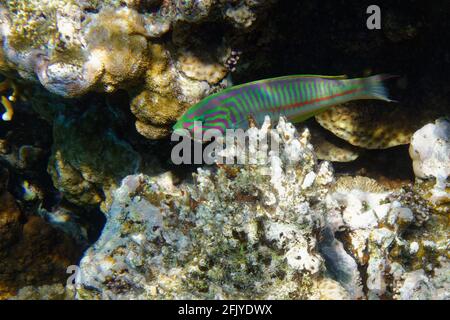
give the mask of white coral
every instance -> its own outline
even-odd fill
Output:
[[[450,194],[446,191],[450,186],[449,178],[450,176],[450,122],[444,119],[439,119],[432,123],[428,124],[416,132],[412,137],[409,152],[413,162],[414,171],[416,176],[424,179],[431,178],[435,178],[436,182],[434,188],[431,190],[433,194],[431,200],[436,203],[448,202],[450,198]]]

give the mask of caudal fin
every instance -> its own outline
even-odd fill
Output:
[[[364,96],[369,99],[375,99],[382,100],[390,102],[397,102],[389,98],[388,91],[383,82],[383,81],[388,79],[397,77],[396,75],[384,74],[380,74],[360,79],[362,81],[363,87]]]

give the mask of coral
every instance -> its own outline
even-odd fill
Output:
[[[25,169],[30,168],[40,161],[42,160],[44,151],[40,148],[35,146],[30,145],[26,145],[18,146],[11,143],[4,139],[4,148],[5,148],[3,152],[0,151],[0,158],[6,161],[13,167],[17,169]]]
[[[349,300],[350,296],[344,288],[336,281],[329,278],[324,278],[316,283],[316,288],[313,289],[314,294],[309,299],[316,300]]]
[[[180,104],[180,100],[177,94],[179,90],[176,86],[176,72],[170,64],[168,51],[160,45],[154,45],[149,48],[152,54],[152,64],[146,75],[146,88],[133,97],[131,103],[131,110],[137,118],[136,127],[138,132],[148,138],[159,138],[169,135],[169,130],[168,125],[175,121],[183,108]]]
[[[448,235],[445,231],[446,223],[428,206],[424,203],[414,201],[418,196],[411,190],[404,189],[399,191],[386,190],[371,179],[356,177],[346,177],[338,180],[331,192],[327,197],[328,217],[328,226],[336,234],[339,244],[338,248],[343,245],[346,249],[340,253],[345,259],[350,261],[354,260],[358,266],[358,270],[365,269],[364,278],[366,278],[367,295],[368,299],[391,298],[397,297],[395,288],[403,275],[406,271],[428,272],[446,261],[445,249],[448,245]],[[322,248],[324,254],[328,256],[328,262],[334,266],[338,281],[348,289],[349,284],[354,285],[355,281],[348,283],[347,279],[349,272],[342,267],[343,263],[336,263],[337,252],[333,254],[332,246]],[[356,270],[354,265],[353,272]]]
[[[150,45],[152,60],[152,66],[147,69],[144,88],[132,97],[131,110],[137,118],[136,125],[137,131],[147,138],[152,139],[158,139],[168,136],[170,132],[170,127],[184,111],[188,107],[197,102],[206,94],[211,93],[214,87],[220,88],[225,82],[224,78],[227,72],[224,66],[217,61],[221,60],[204,54],[194,55],[190,52],[172,53],[166,48],[158,44]],[[171,55],[175,55],[177,59],[171,59]]]
[[[397,284],[395,290],[397,294],[397,299],[402,300],[449,300],[450,280],[450,273],[448,263],[447,261],[442,267],[436,268],[434,277],[427,276],[427,275],[423,270],[419,270],[405,273]]]
[[[364,105],[360,102],[351,102],[331,109],[317,116],[316,119],[323,127],[332,132],[337,136],[351,143],[352,145],[370,149],[381,149],[409,143],[412,134],[417,128],[417,123],[410,120],[403,109],[389,106],[383,109],[382,103],[377,101],[364,101]],[[395,121],[395,125],[392,125],[392,121]],[[386,118],[392,119],[390,122]]]
[[[368,149],[384,149],[409,143],[414,132],[427,123],[437,117],[443,116],[447,114],[444,107],[438,105],[434,105],[434,102],[430,102],[430,106],[419,108],[414,115],[407,111],[408,101],[403,105],[382,105],[386,103],[378,101],[365,101],[362,103],[358,101],[337,106],[320,114],[315,117],[318,123],[326,129],[330,131],[338,137],[347,141],[352,145]]]
[[[74,296],[74,292],[69,289],[71,288],[60,283],[55,284],[38,286],[27,286],[20,289],[17,294],[9,298],[9,300],[73,300]]]
[[[112,10],[114,9],[104,9],[90,22],[86,25],[85,40],[87,44],[86,49],[89,53],[89,60],[87,70],[92,65],[92,71],[96,74],[101,74],[100,82],[106,92],[111,92],[126,85],[129,86],[129,82],[138,78],[143,74],[148,62],[147,53],[147,41],[145,37],[145,28],[142,20],[136,11],[128,9]],[[95,70],[97,65],[103,69]],[[95,76],[87,76],[86,78],[95,78]]]
[[[97,114],[103,107],[93,105],[84,113],[75,117],[62,113],[54,119],[53,136],[54,141],[53,150],[49,163],[48,170],[52,177],[55,186],[62,191],[67,199],[76,204],[95,205],[108,200],[110,189],[116,187],[118,182],[127,175],[133,173],[138,169],[140,162],[140,157],[126,141],[119,138],[113,128],[109,128],[105,124],[109,117],[98,119]],[[102,206],[108,206],[104,202]]]
[[[280,154],[269,156],[269,175],[264,165],[225,165],[215,169],[199,169],[195,177],[195,185],[185,185],[180,188],[174,187],[169,175],[165,175],[151,179],[142,175],[129,176],[123,180],[121,187],[114,192],[113,202],[105,228],[99,241],[87,251],[80,264],[81,272],[77,294],[79,298],[129,298],[146,299],[179,298],[306,298],[313,287],[315,278],[324,272],[323,260],[319,253],[316,235],[320,230],[325,209],[320,204],[333,177],[328,162],[318,164],[310,144],[307,130],[299,137],[292,125],[281,121],[276,130],[270,130],[267,121],[261,130],[253,128],[253,134],[269,134],[280,143]],[[225,150],[225,154],[232,156],[236,149]],[[315,178],[305,184],[306,176]]]
[[[188,77],[195,80],[203,81],[207,81],[211,84],[216,84],[226,76],[227,70],[223,64],[215,63],[214,62],[207,64],[205,60],[200,57],[196,56],[189,52],[185,52],[178,60],[180,66],[180,70]]]
[[[450,122],[444,119],[438,119],[434,124],[432,123],[426,125],[415,133],[412,137],[409,152],[413,162],[413,166],[416,177],[423,179],[434,178],[435,184],[429,190],[429,195],[425,195],[431,202],[437,205],[442,205],[448,209],[450,205],[450,184],[449,180],[450,174]]]
[[[277,148],[248,150],[257,162],[242,164],[223,164],[225,159],[237,159],[248,149],[239,144],[218,152],[215,160],[219,166],[199,169],[193,181],[174,187],[171,174],[152,177],[141,175],[128,176],[113,194],[113,201],[104,231],[97,243],[87,251],[80,264],[81,274],[76,296],[81,299],[101,298],[106,299],[126,298],[141,299],[182,298],[360,299],[394,299],[413,294],[414,287],[405,282],[408,272],[422,271],[433,284],[425,297],[443,296],[448,285],[445,250],[448,246],[447,224],[424,203],[414,202],[416,196],[413,190],[391,190],[366,177],[343,177],[334,182],[333,170],[328,162],[318,163],[312,147],[308,129],[298,134],[293,126],[281,119],[276,129],[272,129],[268,118],[261,128],[249,128],[249,139],[268,136],[280,143]],[[439,276],[431,272],[443,268]]]
[[[236,35],[243,38],[244,34],[240,29],[249,30],[271,4],[261,1],[253,1],[235,5],[211,0],[195,1],[80,1],[67,0],[23,1],[10,0],[0,6],[1,34],[3,41],[1,63],[3,72],[14,72],[16,76],[31,82],[39,82],[49,91],[63,97],[80,97],[91,91],[97,91],[110,93],[122,89],[127,90],[131,97],[131,109],[137,118],[136,129],[144,136],[151,139],[158,139],[168,136],[171,125],[186,108],[212,92],[226,86],[225,78],[229,72],[226,65],[232,54],[231,43]],[[214,40],[197,31],[232,20],[237,29],[226,28],[213,35]],[[40,108],[36,109],[47,118],[49,111]],[[169,30],[172,30],[172,39],[163,39]],[[5,99],[4,104],[10,110],[10,105]],[[10,118],[10,112],[5,117]]]
[[[359,156],[362,150],[342,140],[331,134],[324,129],[318,125],[310,122],[306,125],[311,132],[311,141],[314,146],[315,151],[319,159],[336,162],[350,162],[356,160]]]

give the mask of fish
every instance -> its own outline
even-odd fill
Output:
[[[367,77],[349,79],[345,76],[303,75],[296,75],[279,77],[256,81],[227,88],[220,92],[210,95],[186,110],[178,120],[173,127],[174,132],[187,132],[191,135],[202,133],[209,129],[215,129],[223,135],[227,129],[248,129],[252,123],[261,126],[267,114],[275,123],[282,116],[295,124],[306,120],[325,111],[330,107],[355,100],[372,99],[394,102],[388,96],[388,92],[382,81],[396,76],[385,74],[380,74]]]

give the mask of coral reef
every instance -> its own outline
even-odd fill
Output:
[[[266,149],[254,154],[259,162],[252,164],[222,164],[215,167],[199,169],[193,182],[174,187],[171,174],[165,174],[151,178],[143,175],[128,176],[113,194],[113,201],[102,237],[87,252],[80,263],[81,272],[77,286],[77,298],[84,299],[244,298],[305,299],[404,299],[412,297],[442,299],[448,296],[447,256],[448,240],[447,225],[431,207],[411,200],[418,197],[413,190],[390,190],[371,179],[363,177],[341,177],[336,182],[331,165],[327,162],[317,163],[307,128],[299,135],[293,126],[283,120],[272,130],[268,118],[262,128],[250,128],[249,137],[268,137],[279,143],[279,153]],[[219,153],[219,157],[237,157],[246,152],[245,146],[238,144]],[[423,293],[417,293],[419,287],[424,289]]]
[[[0,299],[118,299],[208,298],[339,299],[449,299],[449,121],[438,117],[449,116],[449,82],[442,70],[449,69],[448,47],[437,30],[449,30],[449,20],[444,16],[449,4],[442,4],[439,10],[423,9],[413,0],[407,6],[395,0],[383,7],[382,31],[366,30],[361,14],[367,9],[361,0],[339,8],[336,1],[214,0],[0,0],[0,96],[2,120],[0,124]],[[170,127],[188,107],[229,85],[289,74],[345,74],[356,77],[386,72],[400,75],[388,83],[391,97],[399,103],[361,101],[338,106],[295,128],[283,120],[274,129],[270,123],[249,130],[250,138],[269,137],[280,146],[279,154],[274,149],[246,150],[241,144],[223,151],[211,167],[175,166],[170,160]],[[66,285],[66,267],[79,263],[81,270],[76,288]],[[240,165],[224,164],[220,157],[237,159],[249,153],[258,163]],[[406,145],[411,141],[409,156]]]

